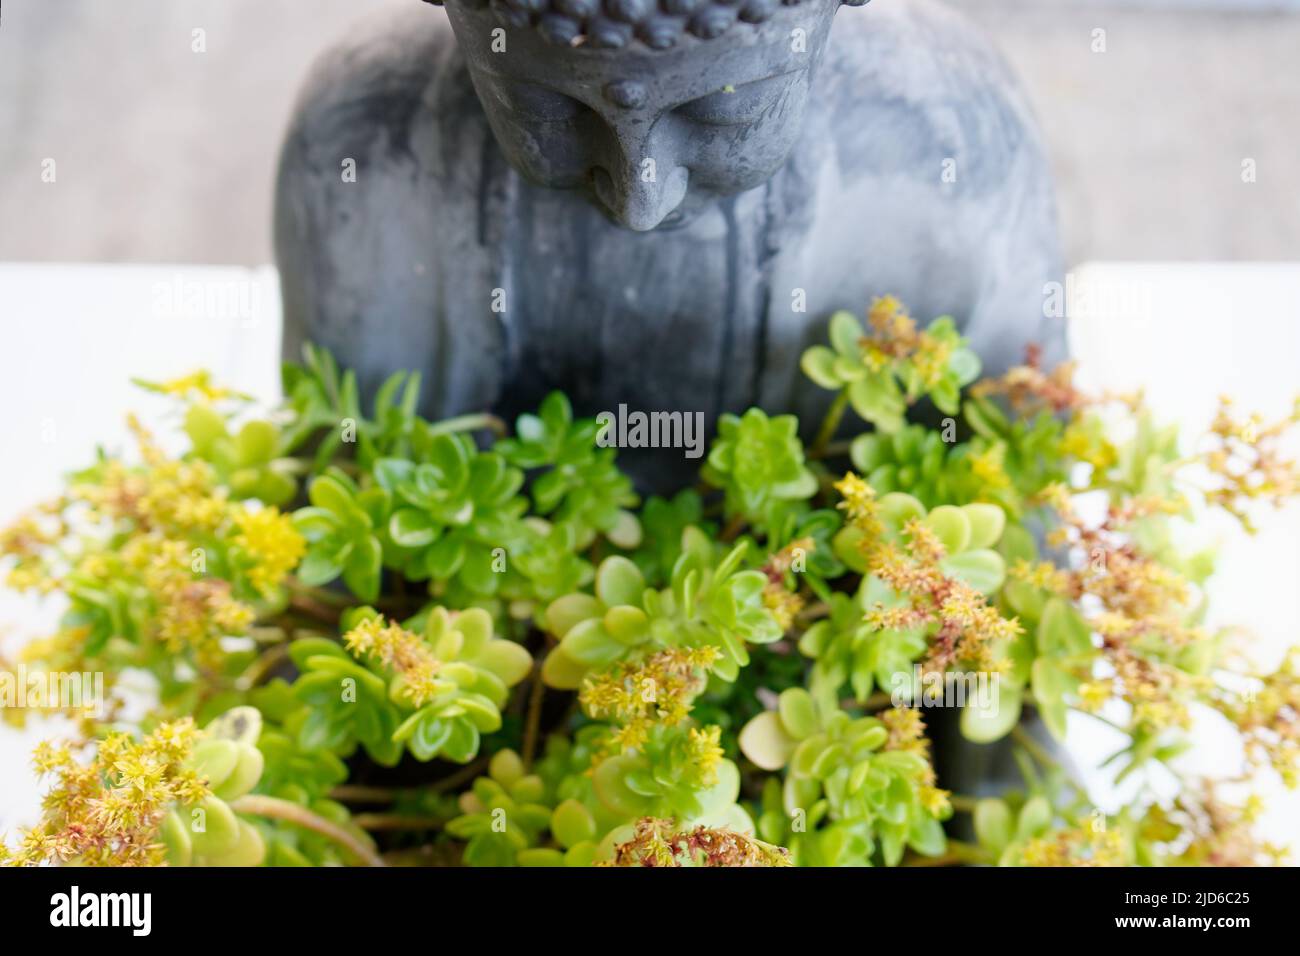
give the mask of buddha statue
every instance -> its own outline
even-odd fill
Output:
[[[836,16],[839,0],[446,0],[445,12],[423,5],[360,30],[320,59],[301,97],[283,150],[277,190],[276,245],[283,289],[286,356],[297,357],[304,340],[324,345],[358,373],[363,395],[398,368],[422,372],[424,415],[439,417],[489,409],[511,418],[562,388],[582,416],[626,409],[699,416],[711,430],[720,413],[755,406],[799,415],[810,439],[830,398],[799,372],[800,353],[826,336],[826,319],[838,308],[862,313],[875,296],[895,294],[921,322],[951,314],[993,375],[1020,360],[1033,343],[1048,366],[1064,356],[1064,322],[1047,316],[1045,293],[1063,278],[1049,167],[1025,100],[992,47],[955,12],[932,0],[885,0]],[[928,716],[941,780],[967,794],[1016,780],[1009,744],[970,745],[956,731],[956,711],[939,709]],[[673,491],[696,479],[696,449],[620,450],[619,460],[645,492]]]
[[[806,346],[825,339],[826,317],[839,308],[862,313],[875,295],[894,294],[923,322],[950,313],[993,374],[1016,362],[1034,342],[1049,365],[1064,354],[1064,323],[1044,315],[1044,287],[1063,278],[1049,168],[1025,99],[989,43],[954,11],[932,0],[883,0],[836,16],[840,0],[446,0],[445,10],[421,5],[361,29],[319,60],[300,99],[283,150],[277,187],[276,246],[283,287],[286,355],[297,356],[304,339],[326,346],[358,372],[364,393],[397,368],[422,372],[425,415],[443,416],[490,408],[509,418],[562,388],[585,416],[617,408],[702,414],[710,429],[721,413],[758,405],[771,412],[795,412],[811,432],[830,396],[802,378],[797,362]],[[692,479],[698,460],[660,450],[622,457],[644,490],[670,490]]]

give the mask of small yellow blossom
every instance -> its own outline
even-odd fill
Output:
[[[778,583],[769,583],[765,587],[762,595],[764,606],[771,612],[782,632],[787,632],[793,627],[795,620],[805,603],[801,595],[789,591],[782,585]]]
[[[186,399],[193,398],[206,403],[212,403],[226,399],[250,400],[250,396],[214,384],[210,371],[201,369],[190,374],[158,383],[137,380],[137,384],[154,391],[171,396]]]
[[[1010,488],[1013,484],[1005,468],[1006,445],[999,442],[990,445],[984,450],[970,456],[969,461],[972,473],[989,491],[996,491]]]
[[[834,486],[844,499],[837,507],[845,512],[850,523],[861,526],[862,524],[875,518],[877,509],[876,494],[873,488],[862,478],[850,471],[845,474]]]
[[[588,676],[578,698],[589,716],[613,721],[620,724],[611,737],[609,749],[611,753],[638,748],[646,740],[653,726],[674,727],[688,718],[694,698],[704,689],[706,671],[722,656],[716,647],[707,645],[695,648],[668,648],[657,652],[642,660],[622,662],[605,671]]]
[[[720,743],[721,728],[715,724],[704,728],[690,728],[688,732],[689,769],[687,775],[697,787],[708,787],[717,783],[717,770],[725,754]]]
[[[403,679],[404,692],[415,707],[419,708],[443,692],[446,683],[438,677],[443,665],[426,642],[418,635],[403,628],[395,622],[387,623],[380,616],[364,620],[345,635],[344,642],[349,651],[359,657],[368,656],[400,674]]]
[[[265,595],[272,595],[288,573],[295,569],[305,553],[306,542],[294,527],[291,517],[272,507],[266,507],[256,510],[242,510],[235,513],[234,522],[238,530],[232,540],[255,561],[248,573],[249,582]]]
[[[1100,830],[1089,825],[1056,831],[1028,841],[1020,853],[1023,865],[1036,867],[1115,867],[1128,865],[1127,848],[1123,833],[1116,829]]]
[[[1017,560],[1008,571],[1009,578],[1061,595],[1068,594],[1072,579],[1068,573],[1049,562],[1030,562],[1022,558]]]
[[[178,721],[161,724],[154,733],[138,741],[124,734],[113,734],[101,741],[89,764],[76,761],[69,747],[46,743],[38,746],[33,760],[38,772],[55,780],[44,799],[42,821],[23,834],[16,849],[0,846],[0,863],[23,866],[70,862],[91,866],[161,865],[165,852],[157,837],[164,814],[175,804],[192,804],[210,793],[187,764],[197,735],[191,718]]]

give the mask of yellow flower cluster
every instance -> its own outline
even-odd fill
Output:
[[[206,462],[169,459],[136,417],[130,416],[128,423],[137,441],[144,463],[144,469],[131,467],[118,460],[108,461],[94,482],[80,482],[71,489],[70,498],[89,504],[95,517],[110,520],[129,519],[141,531],[159,531],[176,537],[214,531],[227,519],[228,491],[217,486],[214,472]]]
[[[941,671],[959,662],[979,670],[998,671],[1005,667],[1000,648],[1024,630],[1016,618],[1004,618],[995,607],[988,605],[983,595],[963,582],[945,575],[939,564],[945,555],[943,546],[934,532],[918,520],[914,519],[904,527],[905,550],[888,543],[875,549],[870,571],[910,601],[908,605],[895,608],[878,607],[868,612],[865,619],[873,628],[903,630],[922,627],[934,627],[927,659],[928,668]]]
[[[1011,479],[1005,468],[1006,445],[999,441],[990,445],[984,450],[971,455],[969,459],[972,474],[983,484],[988,492],[996,492],[1012,488]]]
[[[1045,410],[1056,413],[1068,411],[1090,405],[1093,401],[1076,389],[1073,383],[1075,366],[1073,362],[1063,362],[1054,367],[1051,372],[1044,372],[1041,367],[1041,350],[1034,345],[1027,350],[1026,364],[1013,367],[998,378],[986,379],[976,384],[970,391],[977,397],[1005,396],[1014,410],[1026,416]]]
[[[1119,457],[1118,449],[1106,437],[1102,420],[1096,416],[1079,409],[1073,416],[1063,432],[1059,447],[1062,454],[1092,466],[1095,472],[1103,473],[1117,464]]]
[[[136,383],[157,392],[182,399],[194,399],[204,403],[213,403],[227,399],[250,400],[249,396],[215,384],[209,371],[199,370],[188,375],[158,383],[140,382]]]
[[[58,587],[59,582],[50,572],[45,560],[45,551],[62,538],[66,532],[61,513],[62,503],[53,503],[23,516],[8,527],[0,530],[0,558],[8,558],[14,561],[7,578],[7,585],[17,591],[34,591],[47,594]]]
[[[879,716],[889,734],[883,749],[916,753],[926,761],[926,772],[918,791],[920,802],[926,811],[936,817],[945,816],[951,809],[950,800],[951,792],[935,786],[936,776],[931,760],[929,739],[925,735],[924,717],[919,709],[904,706],[891,708],[882,712]]]
[[[763,590],[762,599],[765,607],[772,615],[783,632],[788,632],[794,625],[797,616],[805,605],[805,600],[800,594],[789,591],[781,582],[769,582]]]
[[[401,675],[405,693],[415,707],[419,708],[443,692],[445,683],[437,677],[443,666],[427,643],[418,635],[403,628],[395,622],[386,623],[381,616],[362,621],[344,636],[345,645],[350,652],[359,657],[368,656]]]
[[[1300,785],[1300,648],[1293,647],[1275,672],[1260,679],[1259,683],[1243,693],[1231,695],[1218,704],[1220,710],[1232,720],[1244,737],[1248,754],[1254,762],[1269,762],[1290,789]]]
[[[1254,501],[1264,501],[1278,507],[1300,494],[1300,463],[1282,457],[1281,443],[1287,431],[1300,420],[1300,396],[1290,417],[1267,425],[1259,414],[1254,414],[1242,421],[1233,416],[1231,398],[1220,397],[1219,407],[1211,426],[1209,445],[1203,456],[1203,463],[1217,480],[1217,486],[1206,492],[1207,501],[1222,508],[1237,519],[1248,532],[1256,531],[1246,511]]]
[[[1123,833],[1118,830],[1096,828],[1089,823],[1076,827],[1054,831],[1028,841],[1021,851],[1021,864],[1033,867],[1117,867],[1128,865],[1127,845]]]
[[[850,471],[845,474],[834,486],[844,499],[836,506],[845,512],[847,520],[855,526],[860,526],[862,522],[876,518],[877,506],[874,489],[862,478]]]
[[[690,728],[687,737],[688,766],[687,779],[698,788],[706,788],[714,785],[717,781],[717,769],[725,754],[720,742],[721,728],[715,724],[704,728]]]
[[[234,523],[238,530],[232,539],[254,562],[247,572],[250,583],[265,595],[272,595],[289,572],[295,569],[305,553],[306,542],[294,527],[291,517],[271,506],[255,510],[240,510],[235,512]]]
[[[1220,799],[1212,782],[1204,779],[1200,792],[1185,793],[1179,797],[1172,812],[1166,815],[1184,842],[1178,855],[1170,862],[1179,865],[1222,867],[1285,865],[1287,849],[1259,839],[1253,828],[1264,808],[1262,800],[1256,795],[1249,796],[1242,805],[1234,805]]]
[[[245,634],[254,621],[255,613],[250,606],[233,598],[230,583],[219,578],[203,576],[195,572],[193,550],[182,541],[163,539],[151,535],[134,537],[123,548],[122,555],[126,566],[135,570],[156,606],[153,624],[158,639],[174,652],[192,648],[203,663],[211,665],[219,661],[221,638]]]
[[[611,720],[621,725],[612,735],[609,746],[612,752],[636,748],[643,744],[654,726],[677,726],[689,716],[694,698],[705,688],[705,672],[721,657],[718,648],[706,645],[695,648],[670,648],[659,651],[640,661],[620,663],[606,671],[587,677],[580,694],[580,701],[590,718]]]
[[[1156,496],[1133,498],[1112,507],[1100,523],[1088,524],[1075,513],[1068,490],[1056,484],[1045,489],[1040,497],[1056,511],[1061,523],[1048,537],[1052,545],[1072,547],[1081,557],[1078,567],[1068,571],[1018,563],[1011,575],[1096,609],[1086,618],[1089,628],[1101,636],[1101,650],[1112,671],[1112,676],[1091,680],[1081,689],[1082,703],[1088,711],[1100,709],[1107,695],[1125,699],[1133,708],[1135,721],[1156,727],[1187,726],[1190,720],[1189,702],[1199,693],[1211,689],[1211,680],[1188,673],[1169,659],[1173,652],[1209,641],[1209,635],[1194,623],[1197,600],[1192,585],[1182,575],[1143,552],[1126,532],[1138,519],[1177,512],[1185,506],[1180,499]]]
[[[871,333],[862,340],[863,360],[872,371],[880,372],[894,361],[909,360],[926,388],[936,385],[947,370],[954,344],[924,331],[918,331],[915,320],[909,316],[903,304],[893,295],[875,298],[868,311],[867,318]]]
[[[1071,575],[1050,562],[1030,562],[1022,558],[1017,560],[1008,571],[1009,578],[1058,595],[1069,596],[1072,584]]]
[[[43,820],[24,834],[15,850],[0,844],[0,863],[21,866],[71,862],[94,866],[161,865],[165,852],[157,837],[162,818],[174,803],[191,804],[209,795],[204,783],[187,765],[197,735],[191,718],[160,725],[152,734],[138,741],[124,734],[113,734],[100,742],[90,763],[78,763],[69,747],[42,743],[33,755],[36,772],[56,778],[43,801]]]
[[[791,865],[788,851],[733,830],[700,826],[688,831],[680,831],[674,820],[646,817],[637,821],[631,838],[615,847],[613,859],[597,865],[619,867],[672,867],[693,866],[716,867],[779,867]]]

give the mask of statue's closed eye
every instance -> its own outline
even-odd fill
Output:
[[[539,86],[525,83],[516,83],[501,92],[501,97],[508,108],[537,121],[546,122],[561,122],[571,120],[580,115],[586,108],[582,103],[559,92]]]
[[[795,74],[784,74],[749,83],[731,90],[722,90],[686,103],[677,108],[677,113],[693,121],[713,125],[747,125],[755,122],[780,101],[795,80]]]

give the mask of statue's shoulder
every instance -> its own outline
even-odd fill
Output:
[[[425,166],[449,127],[487,127],[445,14],[439,9],[416,4],[411,9],[365,18],[349,34],[318,57],[305,82],[294,111],[288,146],[299,150],[301,160],[317,160],[337,172],[340,153],[361,163],[368,157],[394,163],[406,158]]]
[[[1027,96],[990,37],[961,13],[935,0],[880,0],[864,7],[840,8],[817,83],[841,157],[857,157],[860,168],[879,173],[934,177],[937,164],[950,157],[960,165],[960,174],[990,187],[1003,183],[1011,168],[1025,162],[1047,169],[1041,139]]]

